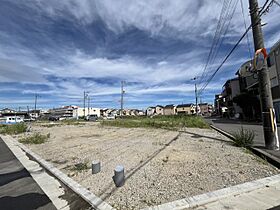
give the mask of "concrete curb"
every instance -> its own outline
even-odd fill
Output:
[[[226,188],[214,191],[199,195],[190,197],[183,199],[164,204],[157,206],[146,208],[142,210],[178,210],[197,207],[203,205],[213,202],[220,200],[218,199],[226,198],[226,197],[239,195],[243,193],[246,193],[275,184],[280,182],[280,174],[273,176],[253,181],[241,184]]]
[[[280,169],[280,159],[270,154],[265,151],[255,147],[252,147],[251,150],[252,152],[262,158],[267,160],[270,163],[279,169]]]
[[[267,161],[271,164],[279,169],[280,169],[280,159],[270,154],[265,151],[255,147],[250,147],[252,148],[249,148],[253,153],[261,158],[266,160]],[[230,134],[221,129],[218,128],[212,125],[210,125],[211,128],[217,131],[230,139],[234,141],[235,138]]]
[[[113,210],[114,208],[104,201],[76,182],[63,173],[51,164],[40,157],[25,146],[17,141],[11,137],[11,142],[12,140],[13,144],[19,147],[25,152],[29,155],[37,162],[46,170],[49,172],[68,187],[81,197],[87,202],[95,209],[100,210]]]
[[[210,125],[211,128],[226,136],[227,137],[232,140],[235,140],[235,138],[230,134],[224,131],[223,130],[216,127],[212,125]]]

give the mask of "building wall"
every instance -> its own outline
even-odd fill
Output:
[[[164,108],[164,112],[163,110],[164,115],[175,115],[175,107],[171,108],[172,107],[168,108],[170,107],[166,108]]]
[[[85,116],[90,115],[92,115],[96,114],[99,118],[100,116],[100,108],[94,108],[90,107],[88,111],[88,108],[85,109]],[[84,115],[84,108],[76,108],[78,109],[74,109],[73,112],[73,117],[76,118],[83,117]]]
[[[177,107],[176,109],[176,113],[179,114],[183,113],[186,114],[192,114],[191,109],[192,111],[192,107]]]
[[[157,106],[155,112],[156,110],[156,114],[159,115],[163,115],[163,107]]]
[[[155,108],[149,108],[145,111],[147,112],[147,116],[150,116],[155,114]]]
[[[231,99],[232,101],[234,97],[240,94],[240,89],[239,80],[232,80],[231,83]],[[242,108],[235,103],[233,103],[233,106],[235,114],[238,113],[242,113]]]
[[[205,115],[208,114],[209,114],[208,104],[202,104],[204,105],[199,105],[201,114]]]

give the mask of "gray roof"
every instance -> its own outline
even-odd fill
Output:
[[[188,107],[190,107],[194,104],[189,103],[191,104],[183,104],[177,105],[177,108]]]

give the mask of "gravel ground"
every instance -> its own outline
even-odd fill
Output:
[[[241,148],[234,147],[225,137],[212,130],[204,129],[187,128],[181,132],[158,129],[101,127],[98,123],[88,123],[84,125],[68,125],[51,127],[33,126],[31,132],[51,133],[51,137],[46,143],[39,145],[28,145],[32,150],[59,168],[85,187],[118,209],[137,209],[160,204],[207,192],[269,176],[280,173],[278,170],[261,159]],[[126,182],[123,187],[116,188],[112,180],[114,168],[121,163],[125,168]],[[100,160],[102,165],[102,172],[91,176],[91,169],[79,170],[72,170],[75,164],[88,162],[89,167],[92,160]]]

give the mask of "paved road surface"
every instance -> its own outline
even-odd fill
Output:
[[[249,129],[254,131],[255,133],[254,145],[253,146],[258,148],[280,159],[280,151],[274,151],[265,149],[265,143],[263,135],[263,128],[261,123],[250,123],[241,121],[233,120],[228,119],[211,117],[206,119],[209,123],[211,123],[216,127],[229,133],[232,133],[239,130],[242,126],[245,129]],[[280,126],[278,126],[278,135],[280,139]]]
[[[34,209],[55,210],[56,208],[33,179],[28,172],[9,149],[0,137],[0,209],[15,210],[27,210]]]

